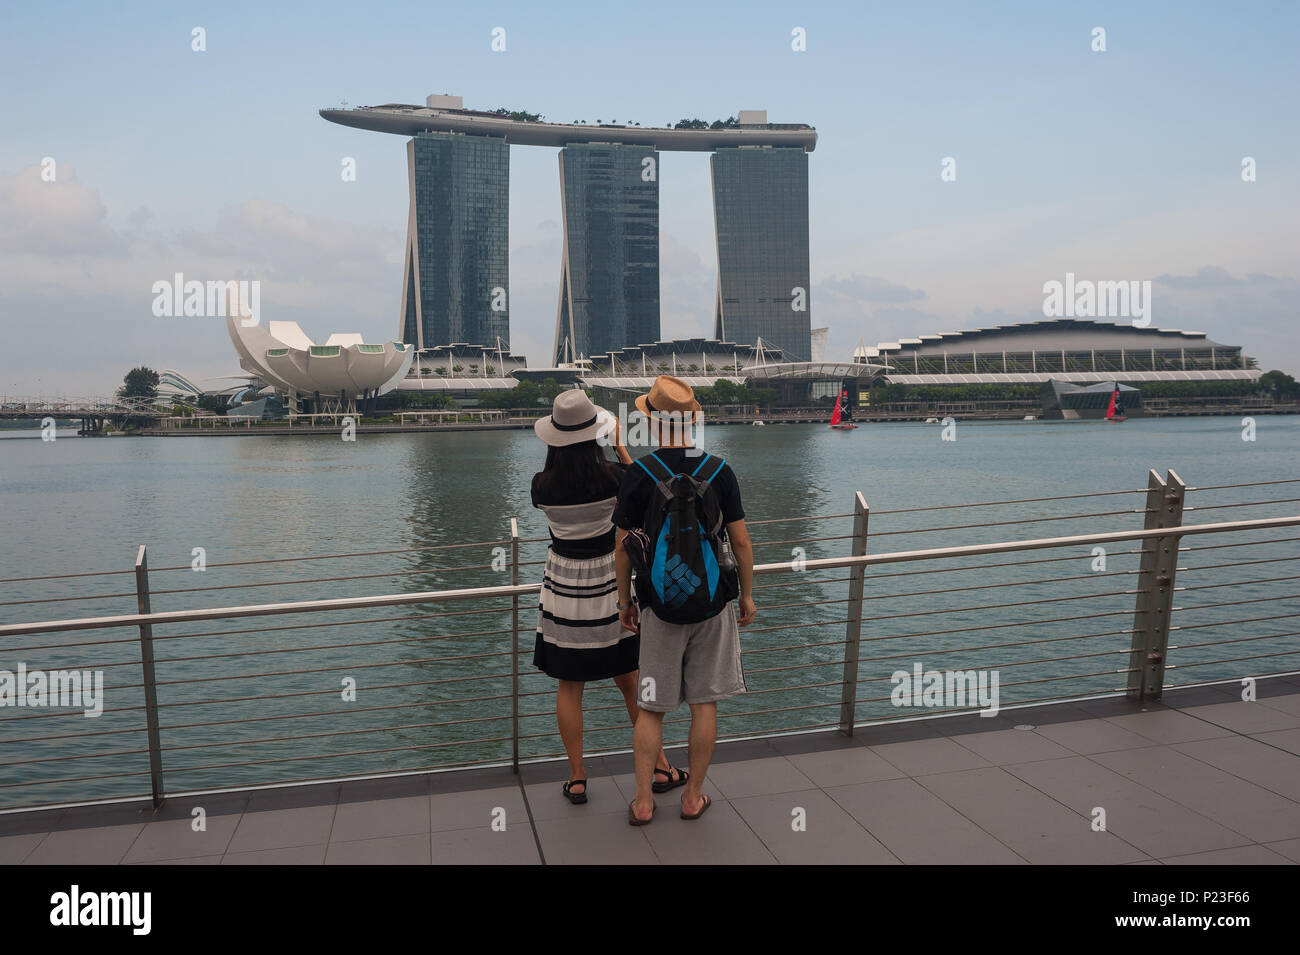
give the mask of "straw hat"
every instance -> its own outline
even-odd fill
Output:
[[[535,422],[534,428],[538,437],[549,446],[560,447],[596,439],[611,432],[617,422],[612,414],[595,406],[581,388],[564,390],[554,399],[552,414]]]
[[[662,374],[654,382],[648,395],[640,396],[635,399],[635,405],[643,413],[653,418],[661,418],[667,416],[672,420],[682,421],[693,420],[697,417],[702,407],[695,398],[692,387],[680,378]]]

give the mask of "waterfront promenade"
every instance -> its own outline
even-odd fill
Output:
[[[1241,702],[1239,683],[1173,690],[1159,704],[1118,697],[1004,710],[994,717],[962,716],[858,727],[851,738],[832,731],[721,744],[705,789],[716,803],[699,822],[678,819],[677,792],[657,796],[658,812],[650,827],[632,828],[625,819],[632,790],[629,755],[589,760],[590,803],[574,807],[560,797],[563,762],[524,764],[517,776],[505,767],[169,798],[156,812],[148,802],[0,814],[0,864],[505,864],[658,863],[767,864],[1292,864],[1300,861],[1300,675],[1260,680],[1258,701]],[[195,832],[191,821],[196,806],[206,813],[206,831]],[[1105,831],[1093,829],[1098,808],[1105,811]]]

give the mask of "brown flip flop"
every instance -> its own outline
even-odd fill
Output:
[[[688,814],[683,810],[680,817],[684,820],[697,820],[706,812],[711,805],[711,799],[706,793],[702,797],[702,803],[700,808],[695,814]]]
[[[628,821],[631,826],[645,826],[651,823],[657,810],[657,805],[652,804],[652,812],[649,819],[639,819],[635,814],[634,806],[636,802],[632,801],[629,805]]]

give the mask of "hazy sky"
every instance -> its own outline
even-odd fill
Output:
[[[1296,106],[1300,6],[1294,3],[683,3],[627,4],[223,3],[9,3],[0,11],[0,333],[0,394],[107,393],[134,364],[176,368],[199,381],[241,373],[220,318],[155,318],[151,285],[181,271],[188,279],[259,278],[265,319],[294,319],[320,341],[333,331],[358,331],[371,341],[397,336],[407,195],[404,138],[334,126],[316,115],[321,107],[422,101],[429,92],[461,94],[468,108],[524,108],[556,121],[611,119],[659,126],[684,117],[722,118],[742,108],[767,108],[771,122],[809,122],[820,134],[811,162],[812,324],[831,326],[829,357],[845,357],[857,342],[1042,318],[1043,282],[1064,277],[1152,280],[1154,325],[1205,331],[1272,366],[1300,373],[1296,304],[1300,283],[1300,118]],[[553,148],[511,148],[511,320],[513,349],[544,365],[553,338],[560,260],[558,165]],[[660,163],[663,336],[709,335],[716,275],[707,154],[666,153]],[[956,159],[956,182],[940,180],[943,158]],[[492,52],[492,28],[505,28],[506,51]],[[1255,159],[1257,181],[1242,181],[1243,156]],[[1092,52],[1094,27],[1106,29],[1106,52]],[[357,181],[340,177],[344,157],[356,159]],[[206,51],[191,50],[193,28],[206,31]],[[806,52],[791,50],[793,29],[806,31]],[[53,159],[54,182],[41,178],[45,159]]]

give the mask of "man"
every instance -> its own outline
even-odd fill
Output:
[[[653,468],[633,463],[623,479],[612,523],[618,528],[615,555],[620,619],[624,626],[641,634],[639,709],[634,731],[636,797],[629,809],[629,824],[646,825],[656,811],[652,793],[682,785],[681,818],[697,820],[711,805],[702,789],[717,737],[717,702],[745,692],[736,612],[729,602],[715,615],[697,623],[675,624],[661,620],[649,606],[639,608],[632,601],[632,563],[625,546],[628,530],[642,527],[657,481],[651,475],[664,466],[680,474],[691,474],[702,466],[706,453],[692,445],[692,425],[700,420],[700,407],[689,384],[667,374],[657,378],[649,394],[636,398],[636,407],[649,418],[650,435],[660,446]],[[757,611],[752,596],[753,550],[744,519],[738,482],[730,467],[723,462],[710,479],[735,560],[739,581],[739,626],[749,625]],[[663,716],[677,709],[683,700],[690,706],[689,771],[685,780],[652,781],[656,758],[661,748]]]

